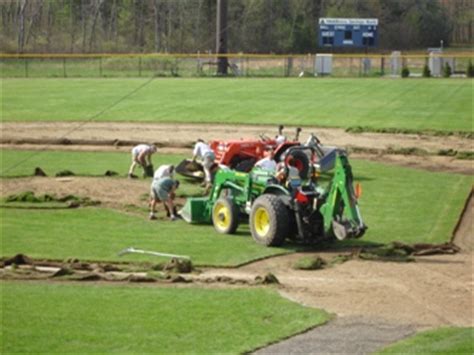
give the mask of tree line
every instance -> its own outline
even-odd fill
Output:
[[[42,53],[46,52],[73,53],[167,52],[178,53],[215,52],[216,12],[216,0],[1,0],[0,5],[1,17],[1,40],[3,51],[13,53]],[[317,36],[319,17],[367,17],[379,19],[379,49],[409,49],[439,46],[441,40],[447,45],[452,42],[462,45],[470,45],[472,41],[474,11],[472,0],[228,0],[228,48],[231,53],[313,53],[318,50]]]

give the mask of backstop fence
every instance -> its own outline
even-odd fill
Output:
[[[474,58],[473,53],[454,52],[422,54],[405,54],[395,52],[391,54],[329,54],[283,55],[226,54],[229,65],[228,70],[229,76],[244,77],[308,77],[329,75],[336,77],[366,77],[399,76],[403,68],[408,68],[411,76],[421,76],[425,65],[429,68],[433,76],[441,76],[443,67],[448,64],[454,76],[465,76],[469,64]],[[66,78],[83,77],[148,77],[152,76],[165,77],[216,77],[218,55],[212,54],[22,54],[24,55],[0,53],[1,77],[6,78],[62,77]]]

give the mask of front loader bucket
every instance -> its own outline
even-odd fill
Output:
[[[210,213],[209,198],[207,197],[195,197],[187,199],[185,204],[181,210],[178,213],[186,222],[195,224],[204,223],[210,223],[211,219]]]
[[[189,178],[197,180],[203,180],[204,176],[204,170],[201,164],[198,163],[188,159],[185,159],[182,161],[176,166],[175,171],[179,174],[188,178]]]

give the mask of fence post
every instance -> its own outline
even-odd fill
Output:
[[[138,58],[138,65],[139,73],[139,77],[141,77],[142,67],[142,60],[140,55]]]
[[[102,57],[99,57],[99,76],[102,77]]]
[[[28,78],[28,59],[26,58],[24,58],[25,75],[26,78]]]
[[[64,78],[67,77],[66,68],[66,59],[67,58],[63,57],[63,76]]]
[[[385,72],[384,74],[385,61],[385,57],[383,55],[381,58],[381,76],[384,76]]]

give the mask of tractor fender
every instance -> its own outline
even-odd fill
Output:
[[[287,189],[280,185],[272,184],[273,185],[268,185],[263,192],[263,194],[269,194],[277,196],[279,196],[281,200],[282,200],[284,204],[290,207],[291,201],[291,195]]]

